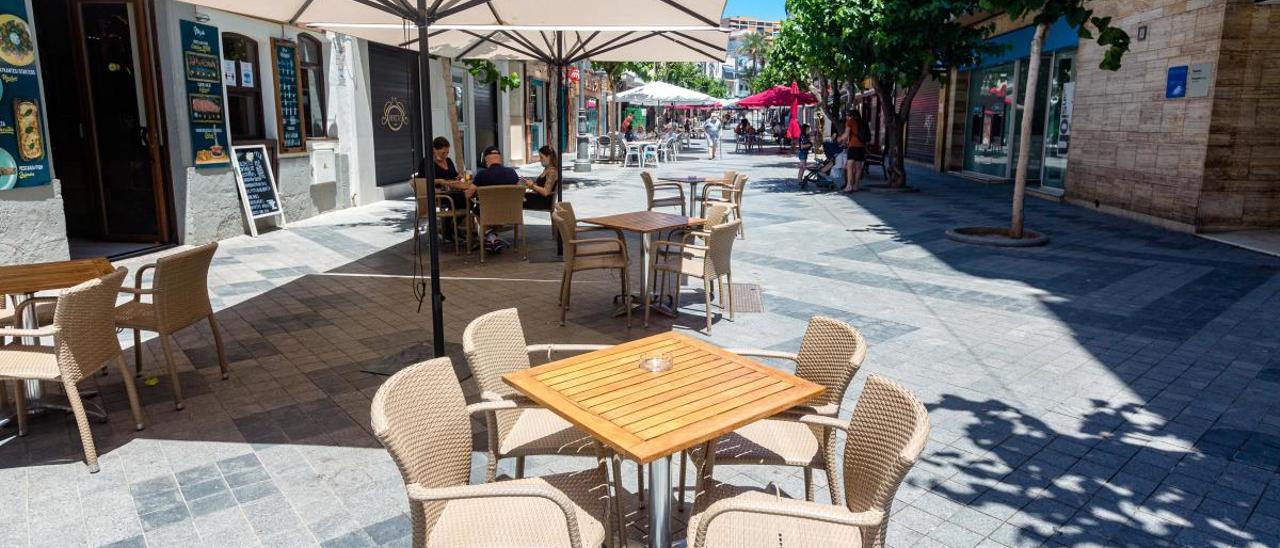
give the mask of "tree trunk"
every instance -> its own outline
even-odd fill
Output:
[[[1024,202],[1027,173],[1029,163],[1037,84],[1039,76],[1043,43],[1049,27],[1048,22],[1037,25],[1030,47],[1030,56],[1026,88],[1023,92],[1024,97],[1013,198],[1010,236],[1016,239],[1023,237],[1024,225]]]
[[[896,107],[894,87],[891,83],[887,85],[877,80],[873,84],[877,96],[880,102],[880,110],[884,119],[885,131],[882,153],[885,162],[884,167],[888,186],[895,189],[906,185],[906,174],[896,162],[896,154],[902,138],[902,122]]]

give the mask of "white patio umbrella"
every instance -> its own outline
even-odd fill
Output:
[[[704,93],[661,81],[656,81],[615,94],[615,100],[645,106],[710,106],[719,103],[718,99]]]
[[[524,46],[517,53],[561,67],[589,57],[588,50],[605,31],[586,30],[593,25],[618,25],[617,32],[628,33],[596,51],[598,60],[626,60],[609,57],[631,52],[631,47],[645,39],[671,40],[653,32],[671,28],[678,32],[717,28],[727,0],[454,0],[182,0],[187,3],[227,11],[284,24],[328,30],[419,50],[419,123],[425,144],[432,143],[432,111],[429,87],[432,33],[446,41],[439,54],[457,58],[481,58],[481,45],[492,46],[491,56],[508,47],[492,38],[506,39]],[[443,301],[440,284],[438,246],[438,224],[434,208],[429,208],[428,223],[432,322],[433,350],[436,357],[444,356]],[[372,25],[367,28],[401,28],[401,43],[368,37],[351,25]],[[477,41],[455,55],[445,48],[456,41],[442,35],[456,31]],[[426,149],[421,160],[426,167],[428,203],[435,201],[434,162],[426,161]],[[493,28],[473,29],[449,28],[445,25],[487,25]],[[566,32],[575,32],[572,26],[582,27],[566,41]],[[727,37],[718,49],[722,60]],[[532,40],[535,32],[540,42]]]

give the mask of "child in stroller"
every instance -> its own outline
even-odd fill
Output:
[[[806,189],[809,182],[814,182],[817,186],[831,188],[842,182],[840,174],[832,171],[839,171],[836,162],[836,158],[845,148],[833,141],[824,141],[822,145],[823,153],[823,158],[821,162],[809,168],[807,174],[800,180],[800,189]]]

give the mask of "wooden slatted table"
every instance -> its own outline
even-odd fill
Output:
[[[505,375],[503,380],[524,394],[600,440],[625,456],[647,466],[649,474],[650,546],[668,546],[670,537],[669,513],[671,504],[670,460],[673,454],[709,441],[745,425],[773,415],[822,394],[823,387],[677,332],[668,332]],[[653,373],[638,367],[643,354],[657,351],[671,354],[674,368],[663,373]]]
[[[646,210],[582,219],[583,222],[626,232],[640,233],[642,242],[642,291],[633,302],[643,302],[643,295],[649,291],[650,275],[650,251],[652,235],[674,229],[701,226],[704,221],[700,218]],[[665,310],[655,299],[654,309],[674,317],[674,311]]]

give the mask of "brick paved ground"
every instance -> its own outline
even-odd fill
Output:
[[[810,315],[827,314],[861,327],[872,344],[867,364],[845,397],[852,404],[867,373],[885,374],[912,387],[931,408],[931,444],[898,495],[888,536],[891,546],[1158,545],[1280,545],[1280,415],[1276,395],[1280,387],[1280,260],[1070,207],[1033,200],[1027,207],[1031,226],[1054,236],[1050,247],[999,251],[945,241],[943,230],[956,225],[1002,223],[1007,214],[1008,187],[980,185],[916,169],[911,176],[923,193],[842,195],[795,189],[789,158],[729,154],[722,162],[688,161],[660,168],[661,174],[712,173],[733,166],[750,172],[745,238],[735,247],[735,282],[759,285],[763,311],[718,319],[710,339],[718,344],[795,350]],[[263,236],[225,241],[215,260],[211,288],[232,361],[232,378],[221,382],[206,328],[190,329],[177,336],[187,410],[173,411],[167,379],[141,388],[150,425],[133,433],[117,374],[100,379],[111,422],[94,426],[103,472],[87,474],[73,423],[61,414],[34,420],[28,437],[4,439],[0,452],[0,546],[406,545],[409,526],[400,478],[390,459],[368,432],[369,402],[386,372],[428,356],[430,325],[413,300],[407,202],[392,202],[321,216]],[[456,355],[463,326],[481,312],[518,306],[530,342],[616,342],[673,327],[668,322],[629,330],[609,313],[617,279],[604,274],[580,276],[566,328],[555,324],[559,272],[545,214],[530,214],[532,257],[523,263],[510,251],[485,264],[444,251],[447,348]],[[605,166],[565,194],[582,216],[637,209],[643,198],[637,171]],[[744,484],[775,483],[791,494],[802,492],[796,470],[721,466],[723,479]],[[571,469],[585,463],[568,459],[531,459],[529,474]],[[144,342],[148,374],[161,373],[159,345]],[[700,307],[689,306],[674,328],[699,329]]]

